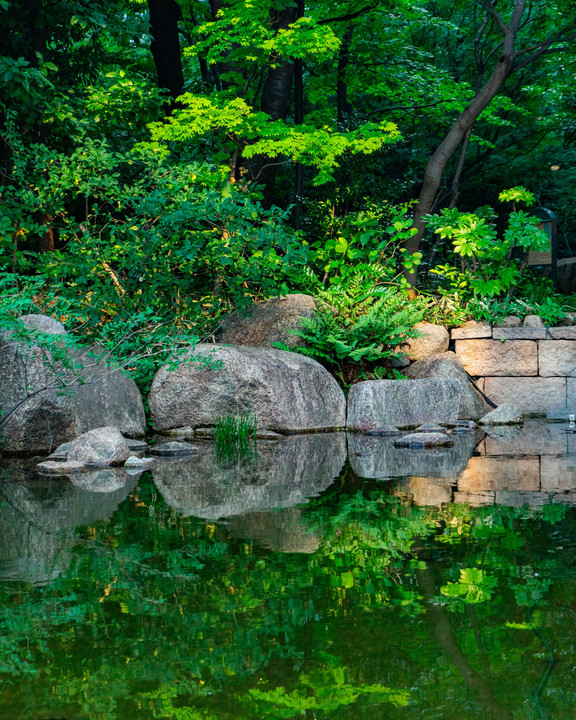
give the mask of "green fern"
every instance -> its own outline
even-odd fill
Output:
[[[379,284],[378,265],[355,266],[347,275],[347,284],[329,288],[319,293],[319,307],[314,317],[302,319],[301,328],[292,332],[304,341],[295,351],[320,361],[339,380],[345,389],[359,380],[399,376],[391,363],[401,352],[408,339],[418,335],[413,326],[424,316],[424,305],[420,300],[412,301],[398,288]],[[274,343],[275,347],[286,350],[295,350],[281,343]]]

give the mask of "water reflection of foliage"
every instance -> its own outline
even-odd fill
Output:
[[[478,669],[484,663],[497,678],[510,677],[512,704],[521,702],[513,683],[525,684],[519,656],[550,654],[543,646],[544,628],[549,646],[563,642],[562,623],[552,624],[550,611],[571,601],[574,579],[565,562],[566,550],[551,554],[549,540],[554,540],[564,512],[556,508],[537,510],[493,507],[473,510],[452,504],[440,510],[413,507],[374,488],[313,500],[306,511],[306,524],[323,538],[313,555],[271,554],[250,543],[231,538],[226,526],[202,523],[178,515],[158,501],[151,486],[145,486],[110,520],[84,530],[72,569],[45,588],[8,588],[0,611],[2,674],[11,691],[0,713],[14,709],[22,719],[69,709],[69,716],[109,720],[145,717],[186,719],[215,718],[302,717],[306,709],[321,719],[338,710],[338,718],[369,718],[381,703],[396,705],[395,717],[410,717],[402,706],[434,704],[434,691],[413,691],[435,666],[436,678],[452,696],[466,697],[466,686],[483,706],[486,717],[508,717]],[[395,647],[397,673],[386,666],[387,647]],[[16,688],[27,677],[27,695]],[[22,712],[32,702],[34,712]],[[433,619],[433,632],[424,620]]]

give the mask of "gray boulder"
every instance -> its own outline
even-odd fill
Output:
[[[523,417],[517,407],[509,404],[503,404],[487,414],[478,421],[482,425],[506,425],[523,424]]]
[[[424,423],[455,424],[458,419],[460,396],[462,389],[461,381],[452,378],[436,378],[413,380],[389,380],[367,381],[356,384],[351,388],[348,398],[348,428],[354,430],[370,430],[383,425],[390,425],[401,428],[416,427]]]
[[[466,371],[454,352],[436,353],[413,364],[403,373],[409,378],[413,379],[436,378],[444,377],[458,379],[461,383],[461,391],[459,397],[458,419],[477,419],[489,412],[490,408],[472,384]]]
[[[62,325],[51,318],[39,315],[24,316],[23,324],[29,329],[56,336],[54,346],[46,347],[29,340],[15,337],[13,333],[0,333],[0,450],[9,453],[32,453],[48,451],[90,429],[113,424],[128,435],[143,436],[145,431],[145,416],[142,400],[136,384],[122,372],[107,366],[100,351],[79,351],[66,348]]]
[[[154,428],[160,431],[187,426],[195,428],[214,425],[219,417],[249,412],[256,418],[258,428],[279,431],[317,431],[344,427],[345,421],[345,400],[343,392],[335,380],[319,363],[305,356],[275,349],[240,346],[228,347],[202,344],[197,346],[192,356],[172,371],[165,367],[156,372],[149,397],[149,402]],[[193,360],[198,355],[220,363],[220,367],[207,368],[204,364]]]
[[[290,294],[253,305],[248,316],[235,312],[224,319],[221,329],[215,334],[217,342],[222,344],[245,345],[259,347],[270,346],[272,342],[281,342],[290,347],[295,347],[303,343],[302,339],[289,331],[301,329],[301,317],[312,317],[315,312],[315,301],[311,296],[303,294]]]
[[[20,317],[19,319],[29,331],[30,330],[51,335],[66,335],[66,330],[64,325],[52,317],[41,314],[28,314]]]
[[[118,429],[113,427],[102,427],[83,433],[72,442],[68,450],[68,463],[78,462],[102,467],[122,465],[130,456],[131,452],[124,438]]]

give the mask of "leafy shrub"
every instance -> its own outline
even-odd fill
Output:
[[[303,318],[301,329],[293,332],[305,341],[296,351],[318,360],[336,377],[345,389],[361,380],[399,377],[399,373],[392,367],[391,361],[399,355],[408,338],[417,336],[412,327],[423,318],[424,306],[419,300],[411,301],[404,291],[395,286],[378,286],[379,270],[378,265],[362,265],[346,272],[348,282],[333,286],[326,291],[319,293],[320,306],[314,318]],[[289,349],[280,343],[274,343],[278,348]]]
[[[501,201],[513,201],[514,210],[509,214],[508,223],[503,235],[499,237],[492,221],[495,213],[489,208],[483,208],[475,213],[464,213],[454,209],[445,209],[438,215],[430,215],[425,218],[428,225],[442,239],[451,240],[453,258],[458,259],[460,267],[448,263],[434,268],[429,271],[441,277],[445,288],[457,293],[465,302],[473,298],[505,298],[509,301],[527,266],[527,250],[543,251],[549,248],[548,236],[538,227],[540,219],[516,208],[516,203],[521,201],[528,205],[534,204],[534,196],[524,188],[518,187],[500,193]],[[520,257],[516,259],[517,249]]]

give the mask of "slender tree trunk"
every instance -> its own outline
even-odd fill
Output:
[[[404,243],[404,247],[411,253],[418,251],[424,234],[425,226],[423,217],[432,210],[446,165],[481,113],[488,106],[499,91],[513,70],[514,54],[514,46],[520,23],[526,4],[526,0],[516,0],[510,22],[506,27],[498,14],[498,20],[504,35],[502,50],[495,68],[487,82],[480,88],[472,101],[460,114],[439,146],[429,160],[425,170],[423,184],[414,213],[413,227],[417,230],[416,234]],[[417,280],[417,269],[410,273],[406,271],[405,276],[410,284],[415,285]],[[495,9],[490,4],[491,12],[497,15]]]
[[[181,18],[181,12],[180,8],[175,0],[148,0],[148,4],[150,16],[150,30],[152,38],[150,47],[157,73],[159,87],[167,89],[170,96],[174,99],[183,93],[184,79],[181,58],[178,22]]]

